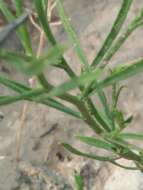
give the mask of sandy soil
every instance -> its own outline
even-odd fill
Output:
[[[92,131],[88,129],[86,125],[80,121],[59,112],[55,110],[41,105],[29,104],[26,115],[26,120],[23,131],[22,138],[22,144],[20,153],[21,159],[17,169],[16,158],[16,151],[17,147],[16,134],[21,124],[21,118],[20,120],[21,111],[25,102],[15,104],[0,108],[0,190],[14,190],[19,189],[24,190],[28,190],[32,189],[31,184],[35,184],[35,190],[56,190],[75,189],[73,176],[75,168],[84,176],[85,184],[85,190],[119,190],[123,189],[130,190],[143,190],[142,174],[139,172],[132,172],[123,170],[112,166],[108,164],[81,158],[70,154],[61,147],[58,143],[61,139],[70,142],[84,150],[93,151],[74,140],[74,134],[85,134],[92,135]],[[102,0],[66,0],[65,5],[68,13],[75,27],[85,51],[86,51],[89,61],[93,59],[96,52],[97,52],[106,36],[118,11],[121,0]],[[127,87],[122,94],[120,100],[120,106],[127,115],[133,114],[135,120],[131,125],[131,131],[137,130],[143,132],[142,126],[143,118],[142,114],[143,108],[143,102],[142,98],[143,94],[143,77],[140,75],[126,82]],[[134,33],[115,56],[110,63],[112,66],[116,64],[125,63],[142,56],[143,50],[142,36],[143,34],[143,27]],[[12,78],[27,83],[27,78],[18,73],[12,68],[3,65],[5,64],[0,62],[0,69],[1,73],[5,73]],[[57,84],[61,81],[65,80],[67,77],[64,73],[51,70],[48,72],[48,76],[53,83]],[[80,65],[78,60],[73,51],[69,50],[66,55],[66,58],[73,67],[78,73],[80,69]],[[135,0],[125,24],[126,25],[143,5],[143,0]],[[52,28],[59,41],[67,41],[62,26]],[[16,49],[21,48],[13,36],[7,43],[7,46]],[[43,138],[39,137],[48,130],[55,125],[55,130]],[[0,94],[5,94],[10,92],[0,85]],[[110,91],[106,92],[110,95]],[[130,165],[133,163],[126,163]]]

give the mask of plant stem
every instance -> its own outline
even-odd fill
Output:
[[[88,110],[83,102],[77,101],[77,98],[75,101],[75,98],[71,97],[71,94],[70,96],[67,94],[62,95],[64,96],[60,96],[60,100],[61,99],[68,101],[77,106],[77,107],[81,112],[85,119],[86,123],[87,123],[91,126],[90,127],[97,131],[98,134],[99,132],[100,134],[101,130],[97,123],[96,122],[89,113]],[[43,27],[47,38],[48,40],[51,44],[51,45],[55,46],[57,43],[55,38],[54,37],[49,24],[47,20],[46,21],[44,17],[42,20],[41,18],[41,24],[45,27]],[[73,71],[69,66],[64,58],[65,57],[62,57],[59,65],[57,66],[65,70],[70,77],[72,78],[76,76],[76,75]],[[35,0],[36,4],[37,5],[39,4],[41,6],[39,3],[41,3],[37,1],[39,0]],[[50,88],[49,83],[47,86],[45,83],[45,87],[46,87]],[[39,10],[39,7],[37,6],[37,10]],[[41,14],[39,11],[39,15]],[[43,13],[42,15],[44,16]],[[43,81],[42,82],[44,85]]]
[[[92,99],[87,98],[86,104],[87,103],[88,104],[90,112],[94,115],[97,120],[101,125],[104,129],[106,131],[110,132],[111,130],[111,128],[110,127],[104,119],[99,113],[97,109],[94,105],[92,101],[90,100]]]
[[[86,106],[86,103],[83,101],[82,101],[76,97],[70,94],[66,93],[65,93],[62,95],[57,97],[63,100],[71,103],[76,106],[81,113],[83,117],[84,119],[85,117],[84,121],[98,134],[100,134],[102,131],[100,127],[95,120],[94,118],[93,120],[93,118],[89,112]],[[46,84],[44,83],[42,84],[46,85],[43,87],[47,88],[48,92],[50,90],[52,90],[53,86],[47,82]]]

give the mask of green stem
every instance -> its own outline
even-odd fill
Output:
[[[61,99],[65,101],[69,102],[73,104],[78,108],[82,115],[85,119],[85,122],[98,134],[100,134],[102,131],[100,127],[95,120],[96,119],[93,119],[88,110],[86,106],[85,102],[83,102],[76,97],[71,95],[67,93],[66,93],[61,96],[57,96]],[[52,90],[53,86],[46,81],[44,77],[43,79],[44,76],[42,76],[44,75],[40,76],[40,80],[41,82],[48,91],[51,90]]]
[[[98,124],[94,118],[93,116],[92,118],[92,113],[91,115],[86,106],[86,103],[83,101],[84,102],[80,101],[79,100],[79,104],[77,104],[77,106],[83,117],[85,122],[89,125],[90,128],[98,134],[101,134],[103,131]]]
[[[88,98],[87,101],[86,101],[90,111],[95,117],[97,120],[101,125],[104,129],[106,131],[110,132],[111,131],[110,127],[101,115],[98,111],[97,108],[96,108],[91,100],[91,99]]]
[[[76,100],[72,97],[66,94],[65,95],[60,97],[62,99],[70,102],[77,106],[78,108],[81,112],[85,119],[86,123],[87,123],[91,126],[90,127],[97,131],[97,133],[100,133],[101,131],[100,127],[98,125],[94,119],[90,115],[85,105],[81,102]],[[55,39],[51,30],[48,21],[44,18],[46,18],[43,11],[43,13],[41,13],[39,7],[40,7],[42,11],[43,8],[41,7],[41,3],[37,0],[35,0],[37,9],[39,15],[42,15],[43,18],[41,19],[40,20],[44,30],[47,38],[48,40],[53,46],[57,44],[56,39]],[[63,68],[71,78],[75,77],[76,75],[73,71],[69,66],[64,58],[62,56],[60,65],[57,67]],[[45,86],[46,88],[46,85]],[[49,85],[48,86],[49,88]]]

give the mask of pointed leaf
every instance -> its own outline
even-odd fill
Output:
[[[82,117],[80,113],[74,110],[73,110],[70,108],[55,100],[50,98],[46,100],[47,99],[45,99],[38,101],[38,98],[34,99],[36,98],[33,98],[33,101],[39,102],[49,106],[65,113],[75,117],[79,119],[83,118]]]
[[[6,79],[8,78],[0,75],[0,84],[1,84],[17,92],[22,93],[26,91],[30,90],[30,88],[24,85],[13,80]]]
[[[111,163],[115,165],[124,169],[131,170],[140,170],[136,167],[131,167],[122,165],[114,161],[111,161]]]
[[[139,151],[143,151],[142,150],[139,146],[138,148],[137,146],[130,143],[126,141],[124,140],[126,139],[121,138],[123,139],[119,138],[122,136],[119,136],[119,137],[115,139],[111,138],[107,138],[108,141],[113,144],[118,145],[125,148],[126,149],[131,149]]]
[[[104,56],[106,54],[107,54],[109,49],[119,33],[126,18],[130,8],[133,1],[134,0],[123,0],[120,10],[114,23],[111,30],[106,39],[102,47],[98,53],[92,64],[93,65],[95,66],[98,65]]]
[[[3,0],[1,0],[0,3],[0,9],[2,13],[10,23],[12,21],[17,17],[15,17],[11,11],[10,11],[6,5]]]
[[[74,176],[77,189],[78,190],[84,190],[84,181],[82,176],[76,172]]]
[[[99,69],[96,70],[96,71],[86,74],[82,74],[81,76],[77,77],[74,78],[69,81],[62,84],[57,87],[53,88],[54,89],[50,91],[49,96],[56,96],[61,95],[68,91],[76,88],[82,85],[88,84],[89,83],[97,79],[97,77],[98,79],[102,71]]]
[[[25,100],[29,98],[33,98],[38,96],[46,92],[44,89],[35,89],[37,90],[32,90],[27,92],[23,92],[22,94],[15,96],[17,95],[13,96],[7,96],[4,98],[0,99],[0,105],[5,105],[13,103],[21,100]]]
[[[61,0],[56,0],[58,12],[59,12],[59,15],[63,23],[65,29],[71,41],[78,56],[81,61],[84,65],[86,70],[89,71],[89,64],[84,52],[83,53],[83,49],[81,47],[79,39],[76,34],[70,22],[68,17],[66,16],[63,4],[62,4]]]
[[[19,28],[19,33],[21,38],[20,39],[26,52],[28,55],[32,55],[33,52],[31,51],[33,51],[32,48],[30,36],[27,26],[24,24]],[[14,5],[15,5],[16,10],[16,14],[18,18],[23,12],[24,10],[24,5],[22,0],[12,0]]]
[[[116,149],[115,145],[113,145],[110,143],[108,143],[104,141],[94,137],[80,136],[76,136],[79,140],[91,146],[96,146],[94,147],[101,148],[106,150],[110,150],[113,151],[114,149],[115,147]]]
[[[66,149],[72,153],[77,155],[80,156],[81,156],[93,159],[101,161],[107,161],[116,160],[117,158],[108,157],[98,156],[94,154],[95,155],[92,154],[84,153],[75,148],[70,145],[66,143],[61,143],[64,147]]]
[[[15,52],[13,52],[3,49],[0,50],[0,59],[4,59],[4,60],[8,61],[8,63],[15,67],[18,70],[26,74],[31,76],[32,75],[36,75],[41,74],[46,64],[52,64],[54,65],[59,59],[65,50],[65,46],[61,45],[57,45],[47,51],[47,53],[39,58],[31,57],[33,56],[28,56],[24,54]]]
[[[124,120],[124,124],[130,124],[132,122],[133,118],[132,114],[131,116],[130,116],[126,119]]]
[[[105,79],[94,86],[92,92],[98,88],[104,88],[113,84],[119,82],[123,80],[125,80],[135,75],[143,72],[143,59],[141,59],[128,66],[124,65],[125,66],[120,67],[120,69],[114,73],[109,76]]]
[[[123,133],[119,135],[121,136],[120,137],[124,139],[128,139],[137,140],[143,140],[143,134],[131,133]]]
[[[38,0],[34,0],[35,5],[38,16],[38,18],[41,24],[47,38],[52,45],[56,45],[56,41],[53,35],[52,35],[48,21],[47,15],[43,5],[42,1]]]

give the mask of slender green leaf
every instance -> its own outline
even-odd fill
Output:
[[[122,91],[125,87],[125,85],[123,85],[117,89],[117,84],[115,84],[117,83],[113,84],[113,88],[112,101],[112,110],[115,110],[116,109],[119,98],[120,95]]]
[[[114,157],[108,157],[98,156],[94,154],[95,155],[92,154],[84,153],[80,151],[75,148],[74,148],[70,145],[66,143],[61,143],[64,147],[66,149],[72,153],[77,155],[80,156],[81,156],[93,159],[101,161],[110,161],[118,159]]]
[[[76,172],[74,176],[76,185],[76,189],[79,190],[84,190],[84,184],[83,177],[79,174]]]
[[[89,145],[94,146],[98,148],[103,148],[101,149],[109,150],[113,151],[114,147],[115,149],[116,147],[110,143],[108,143],[104,141],[94,137],[80,136],[76,136],[79,140]]]
[[[20,83],[16,82],[13,80],[9,80],[7,77],[3,76],[0,75],[0,84],[1,84],[17,92],[22,93],[26,91],[30,90],[30,88]]]
[[[101,89],[97,89],[96,92],[97,90],[97,94],[99,98],[99,99],[101,102],[105,113],[107,117],[110,124],[110,127],[111,125],[113,129],[114,127],[115,129],[114,124],[112,121],[112,118],[110,110],[106,96],[103,90]]]
[[[24,24],[19,28],[19,34],[20,32],[21,39],[20,39],[24,47],[26,52],[28,55],[32,55],[32,50],[33,52],[32,48],[30,36],[27,26]],[[14,5],[15,5],[16,11],[16,15],[19,17],[23,12],[24,8],[23,1],[21,0],[12,0]]]
[[[138,168],[136,167],[131,167],[122,165],[114,161],[111,161],[111,163],[115,165],[124,169],[131,170],[138,170]]]
[[[32,90],[27,92],[23,92],[22,94],[15,96],[17,95],[13,96],[7,96],[4,98],[0,99],[0,105],[5,105],[13,103],[21,100],[25,100],[29,98],[33,98],[38,96],[46,92],[46,90],[44,89],[35,89],[37,90]]]
[[[137,140],[143,140],[143,134],[131,133],[123,133],[119,135],[121,136],[120,137],[126,140],[128,139]]]
[[[126,125],[131,123],[133,119],[133,116],[132,115],[130,116],[129,117],[125,119],[123,123],[126,124]]]
[[[3,0],[1,0],[0,3],[0,9],[2,13],[10,23],[12,21],[17,18],[13,15],[13,14],[7,7]]]
[[[120,138],[113,139],[111,138],[107,138],[109,139],[105,139],[109,142],[116,145],[119,148],[116,150],[117,154],[118,154],[122,157],[127,158],[125,159],[131,160],[140,161],[140,157],[139,156],[136,152],[138,151],[142,151],[142,149],[136,146],[131,144]]]
[[[113,124],[111,115],[110,110],[106,96],[103,90],[99,88],[96,88],[96,91],[99,99],[103,107],[105,114],[108,119],[109,124],[112,126],[113,126]],[[94,80],[94,81],[87,85],[87,86],[84,90],[82,96],[83,98],[86,97],[84,98],[88,97],[89,94],[91,89],[92,85],[96,85],[95,86],[98,84],[96,80]],[[106,129],[109,128],[105,125],[102,126],[106,126]],[[96,112],[95,108],[94,111]],[[99,119],[99,118],[100,117],[96,118]],[[113,128],[115,127],[111,127]],[[97,113],[96,114],[97,116]]]
[[[46,54],[38,58],[36,58],[32,56],[28,56],[24,54],[15,52],[13,52],[3,49],[0,50],[0,59],[3,59],[7,61],[18,70],[24,73],[24,74],[31,75],[37,75],[41,73],[44,69],[45,66],[49,64],[55,64],[56,61],[57,63],[59,59],[65,50],[65,47],[61,45],[56,45],[58,46],[55,46],[49,50],[48,50]]]
[[[55,100],[50,98],[48,99],[42,99],[35,97],[37,98],[27,98],[27,100],[38,102],[49,106],[53,108],[55,108],[63,112],[73,116],[80,119],[82,118],[81,114],[78,112],[69,108],[61,103]],[[13,90],[19,93],[22,93],[27,92],[31,90],[30,88],[22,84],[16,82],[12,80],[10,80],[5,77],[0,76],[0,83],[7,87],[12,89]],[[1,97],[0,98],[3,99],[4,101],[8,100],[9,97],[5,96]],[[12,101],[14,101],[13,99]]]
[[[44,99],[39,101],[39,102],[49,106],[65,113],[73,116],[79,119],[82,119],[82,117],[80,113],[74,110],[73,110],[70,108],[64,105],[56,100],[49,98],[48,99]],[[33,98],[34,101],[38,102],[38,98],[35,99]]]
[[[107,138],[106,140],[111,143],[117,145],[118,145],[125,148],[126,149],[130,149],[139,151],[143,151],[142,150],[139,146],[138,148],[137,146],[130,143],[126,141],[124,140],[126,139],[121,139],[120,136],[119,137],[115,139],[111,138]]]
[[[16,9],[16,13],[18,17],[19,16],[23,10],[23,4],[22,0],[12,0],[13,3]]]
[[[41,24],[47,38],[50,42],[52,45],[56,45],[56,41],[54,37],[51,32],[50,27],[48,23],[47,15],[45,9],[44,11],[44,7],[42,1],[38,0],[34,0],[35,6],[37,11],[38,17],[39,20]]]
[[[125,80],[135,75],[143,72],[143,59],[141,59],[128,66],[123,65],[125,66],[119,68],[118,71],[117,71],[106,78],[102,81],[101,81],[93,87],[91,91],[97,90],[95,89],[98,88],[104,88],[113,84],[119,82],[123,80]]]
[[[42,0],[43,5],[43,9],[44,9],[46,16],[47,14],[48,8],[48,4],[49,0]]]
[[[87,99],[87,103],[90,109],[90,111],[94,116],[99,123],[100,125],[101,123],[101,125],[105,130],[106,131],[110,132],[110,125],[106,116],[104,115],[102,114],[104,113],[99,112],[99,111],[90,99]]]
[[[131,22],[128,26],[126,30],[122,33],[121,34],[114,43],[105,56],[103,60],[103,64],[100,66],[104,68],[108,63],[110,60],[124,43],[133,32],[139,27],[143,25],[143,7],[140,12],[139,10],[139,12]]]
[[[63,4],[62,4],[61,0],[56,0],[57,6],[58,11],[61,19],[63,23],[65,29],[74,47],[79,58],[84,65],[86,70],[89,71],[89,64],[86,57],[84,52],[83,51],[81,47],[79,39],[76,34],[70,22],[68,17],[66,16]]]
[[[57,87],[54,88],[50,91],[49,96],[56,96],[61,95],[66,92],[70,90],[74,89],[82,85],[86,85],[85,84],[93,81],[97,79],[97,77],[98,79],[101,73],[101,70],[99,69],[95,70],[97,71],[92,72],[89,74],[90,73],[84,74],[80,75],[82,76],[76,77],[74,78],[69,81],[62,84]]]
[[[2,49],[0,51],[0,59],[2,59],[6,61],[13,66],[18,70],[25,74],[29,75],[40,74],[42,71],[44,67],[44,66],[43,62],[40,62],[40,60],[34,57],[28,56],[25,55],[20,53],[12,52]]]
[[[29,101],[32,101],[43,104],[56,109],[62,112],[75,117],[79,119],[83,118],[82,117],[80,113],[74,110],[73,110],[70,108],[55,100],[50,98],[46,100],[41,100],[39,101],[37,97],[35,98],[31,98],[27,97],[29,98],[23,98]],[[11,97],[13,96],[0,96],[0,105],[5,105],[13,103],[19,100],[17,97],[18,96]]]
[[[134,0],[123,0],[120,10],[114,23],[111,30],[106,39],[105,42],[104,42],[102,47],[98,53],[92,64],[93,65],[95,66],[98,65],[104,56],[108,51],[114,41],[119,33],[126,18],[130,8],[133,1]]]

